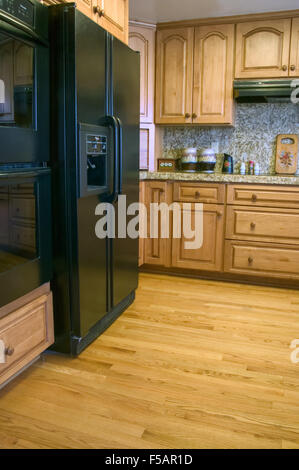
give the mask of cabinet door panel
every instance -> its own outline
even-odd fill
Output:
[[[140,52],[140,123],[153,123],[154,91],[154,70],[155,66],[154,61],[155,35],[155,31],[153,28],[149,28],[134,26],[130,26],[129,39],[129,46],[134,50]]]
[[[128,45],[128,0],[98,0],[98,6],[101,11],[101,15],[97,15],[98,17],[98,23],[101,26],[113,35]]]
[[[290,76],[298,77],[299,75],[299,18],[294,18],[292,21],[292,34],[291,43],[290,62]]]
[[[145,197],[147,212],[147,238],[144,240],[145,244],[145,263],[148,264],[164,266],[167,264],[167,248],[171,239],[161,238],[162,226],[161,212],[159,213],[158,226],[158,238],[150,238],[151,219],[150,204],[153,203],[159,204],[167,202],[167,183],[159,182],[155,181],[146,183],[145,188]]]
[[[191,123],[192,105],[192,86],[193,56],[194,28],[183,28],[175,30],[167,30],[159,31],[157,35],[156,100],[156,123],[182,124],[187,123]]]
[[[280,19],[282,20],[257,21],[255,22],[241,23],[237,25],[236,48],[236,78],[261,78],[284,77],[288,76],[289,72],[289,63],[291,19]]]
[[[221,271],[222,267],[223,249],[224,210],[224,205],[204,204],[203,215],[203,243],[201,248],[195,249],[186,249],[185,243],[189,241],[184,237],[183,224],[183,215],[181,218],[181,238],[174,238],[172,244],[172,266],[179,268],[214,271]],[[194,231],[195,210],[191,210],[191,220],[192,228]]]
[[[195,31],[194,70],[193,105],[193,123],[220,124],[231,124],[233,119],[233,86],[234,34],[234,25],[218,25],[214,27],[212,26],[197,27]]]

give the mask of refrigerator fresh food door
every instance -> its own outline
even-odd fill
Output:
[[[117,39],[111,37],[112,63],[112,79],[110,83],[113,87],[111,108],[112,106],[112,113],[118,120],[120,129],[119,150],[119,193],[118,200],[115,204],[115,211],[117,216],[119,209],[123,217],[130,204],[139,202],[139,101],[140,97],[139,88],[139,78],[140,72],[139,55]],[[126,225],[120,223],[116,216],[116,238],[112,242],[112,258],[111,262],[112,294],[111,304],[114,308],[138,287],[138,238],[131,238],[126,232]],[[126,196],[126,208],[122,208],[122,196]],[[128,223],[134,216],[127,216]]]

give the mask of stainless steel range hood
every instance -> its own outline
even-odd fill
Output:
[[[269,79],[265,80],[234,80],[234,97],[237,102],[250,103],[265,103],[290,102],[292,93],[294,90],[296,85],[295,80],[290,79],[284,80],[280,79],[272,80]],[[298,87],[298,80],[297,85]]]

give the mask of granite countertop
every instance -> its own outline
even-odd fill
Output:
[[[197,173],[175,172],[158,172],[140,171],[140,180],[162,180],[175,181],[202,182],[227,183],[262,184],[292,185],[299,185],[299,175],[284,176],[274,175],[261,175],[257,176],[253,175],[227,174],[217,173],[207,174],[196,172]]]

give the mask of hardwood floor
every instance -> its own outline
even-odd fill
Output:
[[[35,365],[0,392],[0,448],[299,448],[299,364],[293,364],[290,359],[292,341],[299,336],[299,292],[289,290],[196,280],[157,275],[141,274],[139,287],[135,303],[99,338],[77,359],[47,354]]]

